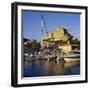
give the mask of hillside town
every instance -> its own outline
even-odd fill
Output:
[[[38,42],[37,40],[32,39],[28,39],[24,38],[23,40],[24,46],[24,55],[26,58],[26,60],[35,59],[51,60],[53,59],[60,60],[63,58],[61,57],[66,58],[68,54],[69,57],[71,53],[72,56],[74,56],[78,58],[77,60],[80,60],[80,41],[69,33],[67,29],[61,27],[57,27],[59,28],[55,28],[57,29],[53,31],[55,32],[50,32],[46,35],[42,37],[44,38],[40,41],[42,42]]]

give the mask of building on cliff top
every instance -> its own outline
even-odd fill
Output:
[[[74,38],[70,33],[69,34],[65,28],[57,27],[59,28],[55,28],[57,29],[53,32],[49,32],[46,36],[43,37],[43,44],[41,46],[42,48],[46,48],[57,49],[65,52],[69,52],[73,50],[79,50],[80,48],[80,41],[76,39],[74,39]]]

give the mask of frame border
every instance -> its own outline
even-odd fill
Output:
[[[11,86],[16,87],[32,86],[36,86],[49,85],[53,85],[64,84],[68,84],[83,83],[88,83],[88,33],[87,35],[88,31],[88,7],[86,6],[80,6],[66,5],[52,4],[36,3],[30,3],[26,2],[28,3],[22,2],[13,2],[15,3],[11,3]],[[85,11],[85,27],[86,25],[85,30],[86,30],[85,33],[85,52],[86,56],[85,59],[86,59],[85,64],[86,68],[85,66],[85,80],[73,81],[57,82],[42,83],[26,84],[20,84],[16,83],[18,82],[18,57],[17,59],[18,55],[18,51],[17,53],[18,49],[17,51],[18,47],[18,41],[17,43],[18,39],[18,33],[17,35],[18,31],[18,28],[17,30],[18,24],[18,11],[17,7],[20,5],[28,6],[32,5],[30,6],[37,6],[41,7],[39,6],[43,7],[42,6],[46,7],[50,7],[61,8],[59,7],[64,8],[69,8],[80,9],[84,9]]]

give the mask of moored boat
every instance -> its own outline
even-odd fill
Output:
[[[67,62],[76,62],[80,61],[80,52],[69,52],[62,57],[64,57],[64,61]]]

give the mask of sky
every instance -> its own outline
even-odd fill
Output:
[[[27,10],[29,11],[24,10],[23,12],[22,10],[22,19],[23,23],[22,21],[23,33],[23,37],[29,39],[37,39],[35,40],[40,41],[41,39],[42,34],[41,25],[41,15],[43,12],[44,17],[48,32],[51,32],[56,31],[54,30],[58,27],[63,27],[67,29],[69,33],[73,35],[75,38],[80,39],[80,14],[78,13],[72,13],[56,12],[47,12],[35,11],[31,11]]]

